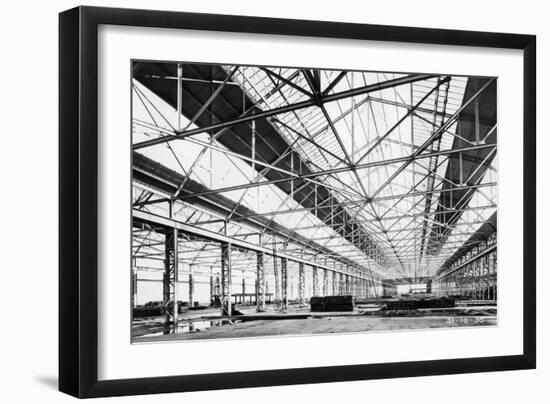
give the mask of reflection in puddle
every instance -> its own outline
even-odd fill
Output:
[[[230,320],[198,320],[194,321],[183,321],[179,322],[177,332],[181,334],[197,332],[201,332],[213,327],[217,327],[225,325],[230,324]],[[165,334],[165,332],[154,332],[152,333],[144,334],[143,337],[157,336]]]
[[[196,332],[204,330],[209,328],[218,326],[222,325],[222,320],[216,320],[214,321],[196,321],[183,323],[178,325],[178,333]]]

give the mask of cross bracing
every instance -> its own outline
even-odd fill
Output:
[[[133,135],[134,163],[134,209],[167,217],[167,205],[174,203],[174,219],[270,249],[318,263],[325,262],[377,279],[406,278],[434,275],[496,211],[497,202],[496,91],[495,79],[422,74],[402,74],[263,67],[182,64],[179,76],[176,63],[135,63],[133,86]],[[205,245],[181,251],[178,258],[192,264],[218,265],[220,248]],[[154,231],[143,227],[135,235],[144,240],[136,256],[153,260],[163,251]],[[251,265],[257,257],[245,251],[233,260],[234,267]]]

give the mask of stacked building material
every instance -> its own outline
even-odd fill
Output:
[[[454,299],[449,298],[445,297],[439,298],[411,299],[405,299],[389,300],[384,302],[387,310],[409,310],[429,308],[447,308],[454,307],[455,303]]]
[[[310,303],[311,311],[314,312],[323,312],[324,310],[324,297],[319,296],[315,296],[310,298]]]
[[[350,295],[346,295],[342,296],[335,296],[313,297],[310,300],[311,312],[329,312],[336,311],[334,312],[347,311],[353,311],[354,307],[353,302],[353,297]]]
[[[145,304],[136,306],[133,310],[133,318],[148,317],[157,317],[164,316],[166,308],[160,301],[152,301]],[[178,313],[182,313],[184,307],[189,304],[186,302],[178,301]],[[169,307],[171,310],[174,304],[170,304]]]
[[[164,315],[164,307],[160,306],[145,305],[143,306],[139,306],[134,308],[133,311],[133,317],[135,318],[146,317],[159,317]]]

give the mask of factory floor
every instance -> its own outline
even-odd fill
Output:
[[[242,338],[269,336],[322,334],[405,330],[456,327],[497,326],[496,310],[494,306],[482,306],[463,308],[394,312],[383,315],[378,313],[375,305],[356,305],[354,312],[332,312],[314,313],[310,311],[309,306],[304,307],[292,306],[284,313],[269,305],[264,313],[257,313],[254,306],[238,306],[237,309],[244,315],[221,319],[219,309],[209,308],[184,312],[179,317],[179,333],[163,334],[162,318],[137,319],[133,325],[133,343],[184,340]]]

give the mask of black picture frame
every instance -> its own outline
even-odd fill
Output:
[[[59,390],[77,397],[96,397],[314,383],[525,369],[533,369],[536,365],[536,110],[536,36],[527,35],[328,22],[159,11],[86,7],[79,7],[60,13],[59,18],[59,293]],[[524,74],[523,81],[524,145],[523,168],[524,183],[523,194],[523,252],[523,351],[521,355],[392,363],[271,370],[98,381],[98,144],[97,137],[98,99],[97,76],[98,28],[99,24],[301,36],[447,45],[518,49],[523,51]]]

